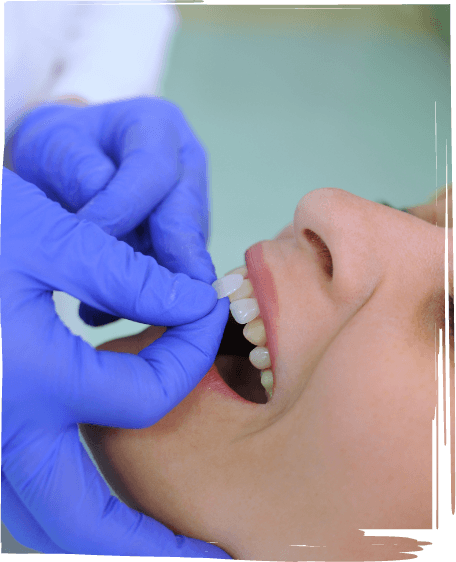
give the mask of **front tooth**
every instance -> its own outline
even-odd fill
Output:
[[[253,365],[255,367],[260,370],[269,369],[271,366],[271,362],[269,352],[267,347],[256,347],[250,352],[249,357],[250,361]]]
[[[232,302],[230,305],[230,310],[236,322],[240,324],[245,324],[256,318],[260,313],[259,307],[256,298],[247,298]]]
[[[243,330],[243,334],[246,339],[251,343],[257,346],[264,346],[266,343],[266,333],[264,323],[261,318],[257,318],[245,325]]]
[[[273,374],[271,370],[265,370],[261,372],[261,383],[263,387],[264,387],[270,398],[272,398],[273,392],[273,384],[274,380],[273,378]]]
[[[253,287],[249,279],[244,279],[240,287],[235,291],[228,296],[231,302],[242,299],[251,297],[253,294]]]
[[[230,295],[238,290],[242,285],[244,280],[241,274],[230,274],[216,280],[212,285],[217,292],[219,300],[220,299]]]
[[[247,275],[247,268],[245,265],[236,268],[228,272],[226,275],[237,274],[241,274],[243,277],[244,279]]]

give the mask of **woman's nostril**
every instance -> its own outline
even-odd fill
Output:
[[[333,263],[331,254],[328,247],[320,237],[313,231],[309,229],[305,229],[303,232],[304,236],[311,245],[316,252],[319,260],[326,274],[331,278],[333,277]]]

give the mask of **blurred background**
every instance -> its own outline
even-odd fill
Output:
[[[230,6],[190,4],[177,6],[180,23],[169,50],[158,94],[178,104],[208,153],[212,216],[212,231],[209,248],[219,277],[244,262],[244,250],[259,240],[275,236],[291,220],[299,199],[309,191],[322,187],[337,187],[373,201],[385,200],[398,208],[423,203],[446,179],[445,159],[447,150],[448,178],[451,182],[450,25],[450,5],[353,6],[320,6],[309,9],[281,6]],[[78,300],[61,293],[54,293],[57,311],[71,330],[93,345],[142,330],[144,325],[122,320],[102,328],[86,327],[77,316]],[[2,524],[2,552],[32,552],[14,541]]]
[[[451,178],[450,28],[450,5],[442,5],[322,6],[304,10],[295,7],[187,4],[177,6],[180,22],[169,49],[158,94],[178,104],[208,154],[212,217],[210,251],[219,277],[244,262],[244,252],[252,243],[275,236],[292,218],[299,199],[309,191],[323,187],[337,187],[371,200],[385,200],[399,208],[423,203],[446,179],[445,163],[447,146],[448,182]],[[56,294],[57,309],[71,329],[93,345],[141,330],[144,326],[125,320],[100,328],[86,327],[78,318],[76,301]]]

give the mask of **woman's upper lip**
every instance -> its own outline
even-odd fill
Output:
[[[271,268],[266,265],[265,253],[267,253],[267,245],[273,243],[269,241],[264,241],[255,244],[246,251],[245,255],[245,259],[248,272],[248,277],[252,284],[254,290],[254,294],[258,302],[261,317],[265,326],[267,340],[266,345],[269,351],[274,377],[274,389],[276,384],[276,362],[278,350],[277,329],[277,323],[279,315],[277,291]]]

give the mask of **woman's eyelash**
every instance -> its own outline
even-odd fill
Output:
[[[387,206],[391,208],[405,212],[409,212],[407,208],[403,208],[399,209],[385,201],[379,201],[377,202],[383,205]]]

